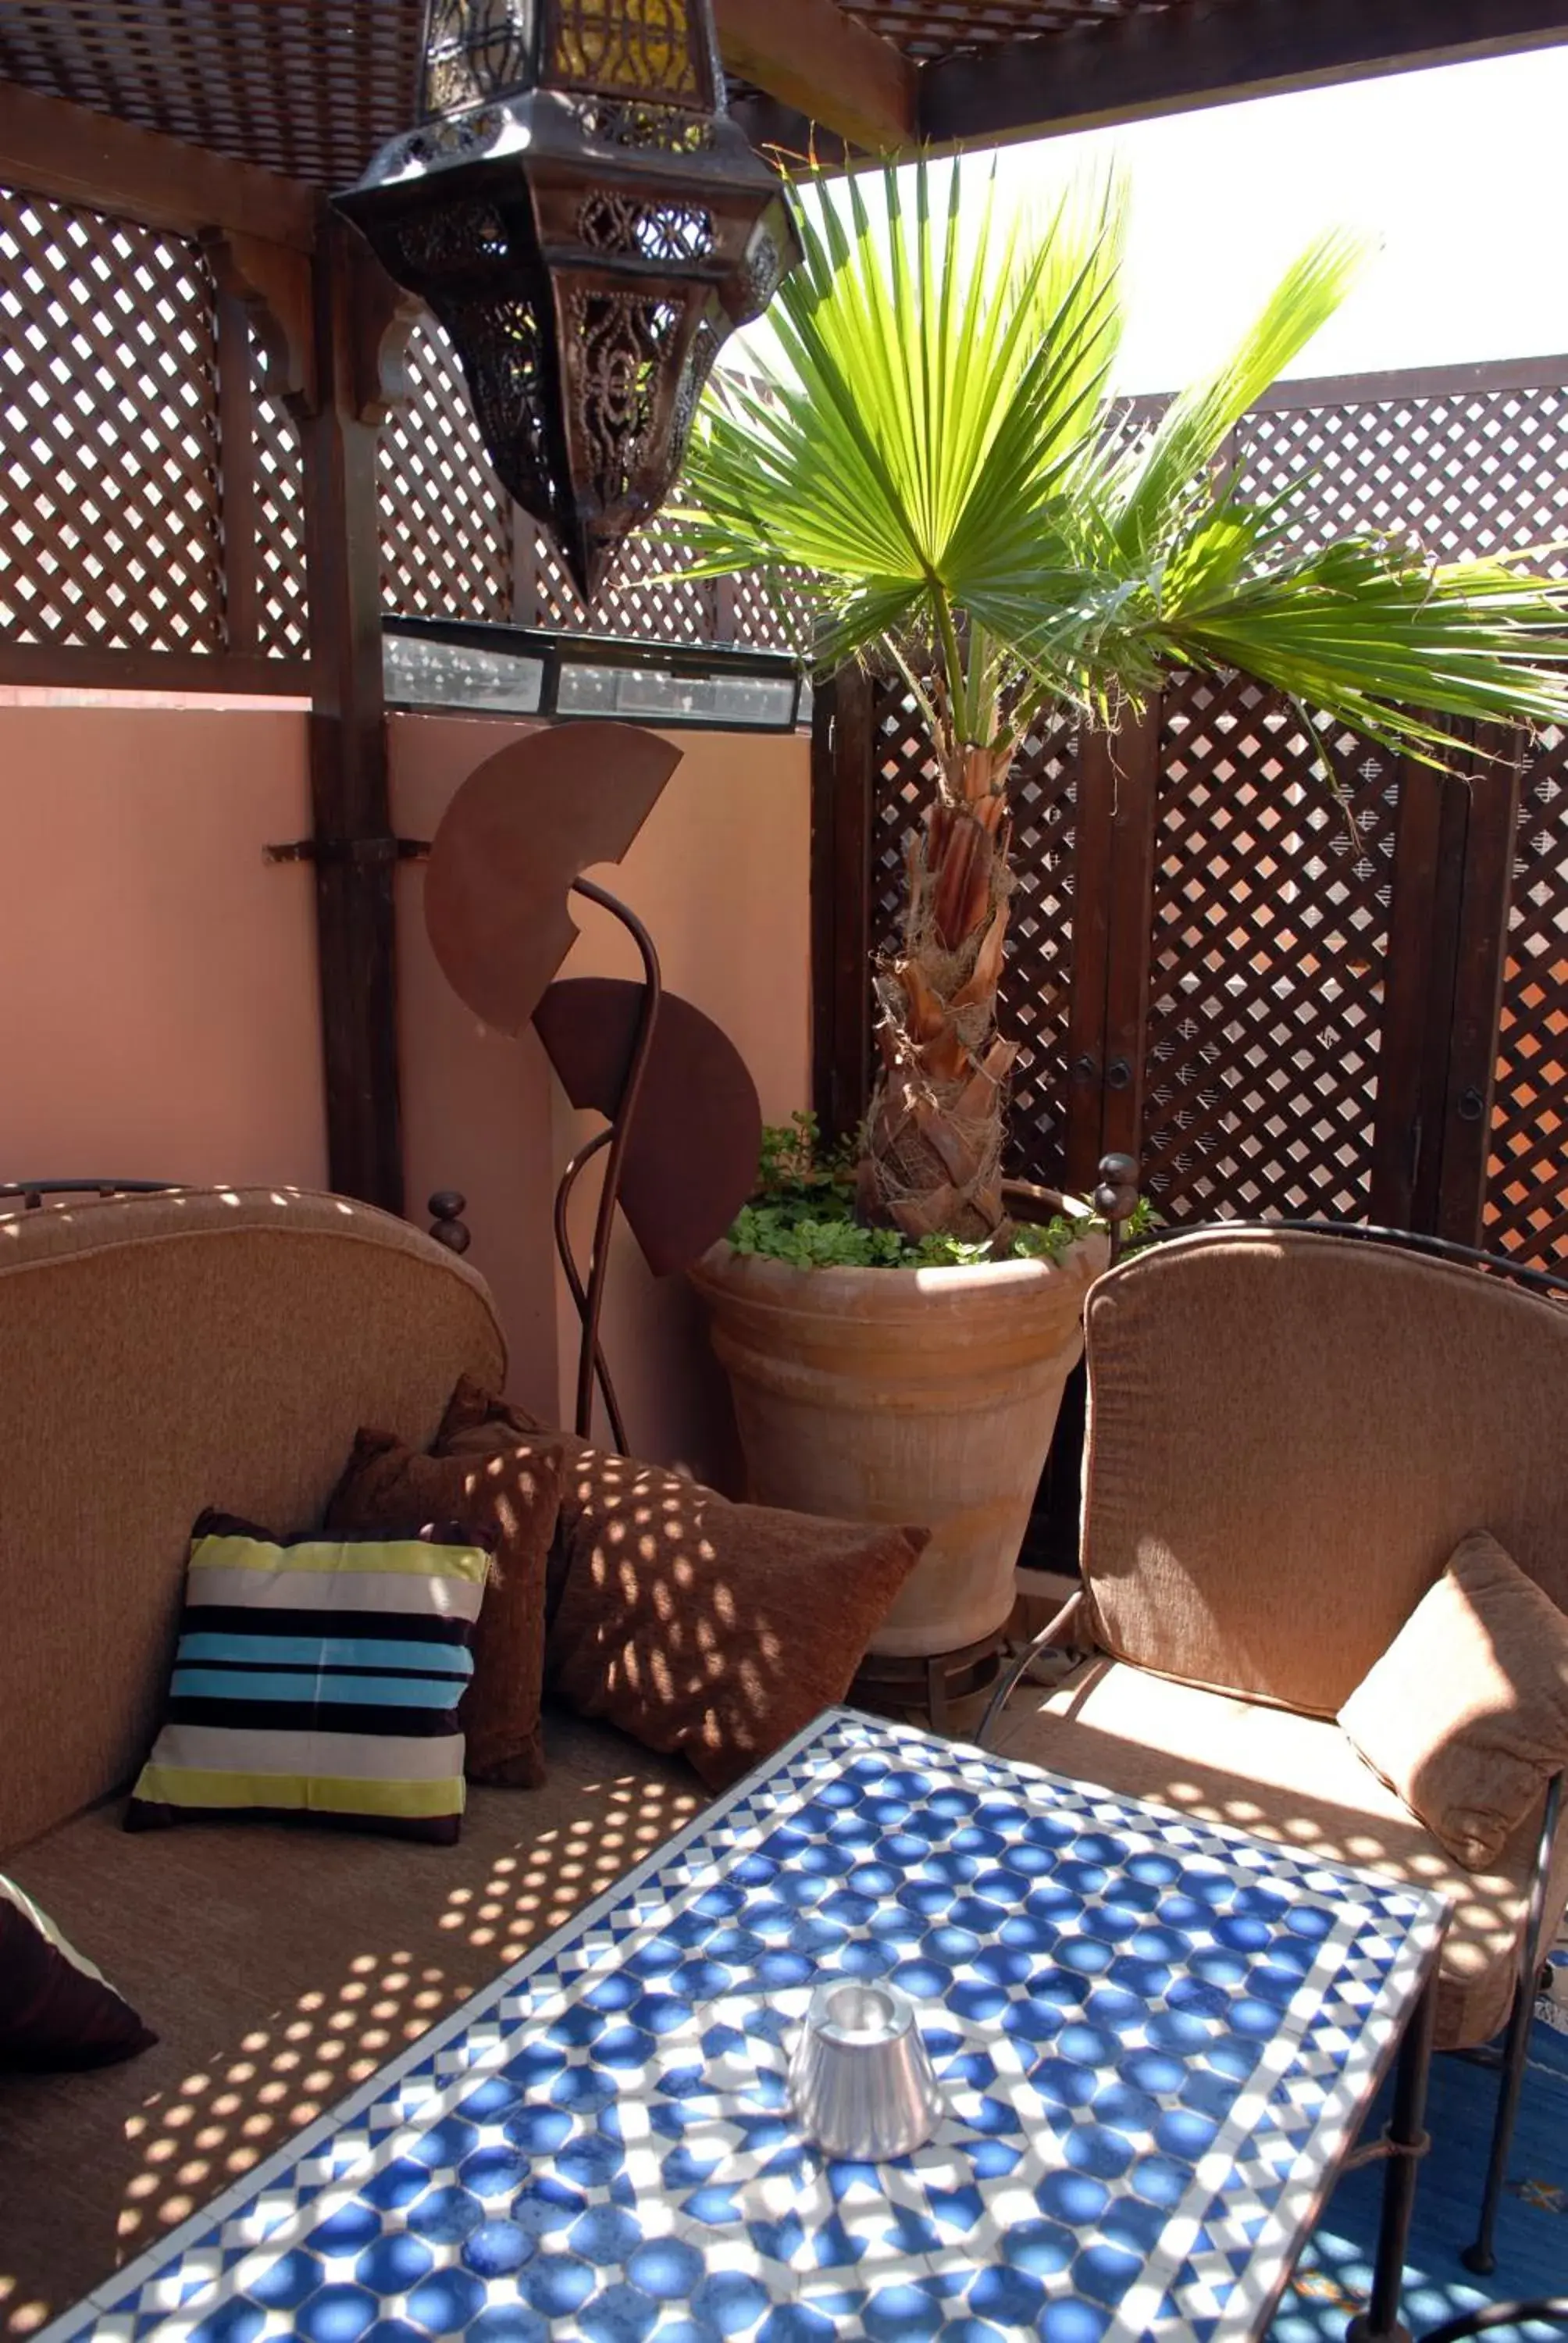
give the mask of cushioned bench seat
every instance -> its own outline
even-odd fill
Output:
[[[0,2136],[0,2334],[31,2334],[264,2157],[524,1952],[699,1810],[706,1796],[683,1762],[653,1756],[609,1728],[555,1715],[548,1720],[549,1783],[538,1791],[471,1789],[461,1844],[447,1849],[360,1835],[226,1823],[128,1836],[118,1826],[123,1800],[94,1810],[6,1857],[6,1868],[136,2006],[161,2040],[130,2063],[92,2074],[5,2078]]]
[[[1046,1699],[1020,1691],[992,1744],[999,1753],[1322,1855],[1324,1860],[1387,1872],[1449,1896],[1453,1908],[1443,1955],[1437,2016],[1438,2046],[1473,2046],[1486,2041],[1506,2023],[1514,1986],[1516,1943],[1542,1821],[1539,1810],[1514,1833],[1493,1873],[1462,1870],[1362,1761],[1336,1723],[1193,1687],[1109,1660],[1098,1658],[1078,1668]],[[1553,1885],[1555,1909],[1568,1892],[1568,1833],[1558,1843]]]

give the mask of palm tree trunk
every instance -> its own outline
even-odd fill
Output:
[[[1008,861],[1010,830],[1003,784],[1010,757],[970,748],[958,757],[957,787],[944,792],[910,840],[908,900],[901,949],[883,960],[876,972],[877,1035],[882,1063],[868,1118],[866,1148],[859,1171],[858,1206],[863,1219],[896,1227],[914,1241],[932,1232],[979,1242],[1006,1238],[1000,1167],[1008,1079],[1019,1046],[996,1032],[996,1009],[1012,884]]]

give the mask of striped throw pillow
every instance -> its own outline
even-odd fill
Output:
[[[486,1544],[468,1533],[431,1524],[403,1536],[274,1538],[254,1525],[209,1512],[195,1524],[180,1631],[164,1725],[134,1789],[125,1825],[134,1831],[225,1811],[347,1823],[448,1845],[457,1838],[464,1803],[464,1741],[456,1713],[473,1670],[468,1646],[490,1563]]]

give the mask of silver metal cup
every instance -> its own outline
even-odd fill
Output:
[[[910,2153],[930,2138],[943,2110],[934,2070],[908,1997],[890,1984],[832,1977],[818,1985],[793,2050],[788,2072],[793,2114],[802,2133],[829,2156],[859,2161],[880,2161]]]

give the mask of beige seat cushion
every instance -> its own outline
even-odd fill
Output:
[[[462,1843],[449,1849],[344,1834],[325,1845],[319,1834],[229,1822],[138,1838],[121,1832],[118,1804],[88,1814],[11,1858],[11,1871],[81,1949],[97,1960],[162,2036],[157,2046],[126,2065],[89,2075],[0,2077],[0,2336],[31,2334],[262,2158],[508,1964],[701,1808],[705,1795],[683,1764],[656,1756],[602,1727],[553,1715],[548,1722],[549,1785],[535,1791],[471,1789]]]
[[[1450,1896],[1453,1903],[1440,1984],[1436,2037],[1441,2047],[1471,2046],[1489,2039],[1505,2023],[1513,1995],[1517,1939],[1540,1824],[1540,1805],[1507,1842],[1495,1865],[1483,1874],[1461,1869],[1362,1760],[1337,1725],[1181,1684],[1101,1658],[1074,1672],[1048,1699],[1017,1694],[994,1744],[999,1753],[1321,1855],[1323,1859],[1379,1870]],[[1550,1900],[1549,1928],[1568,1901],[1568,1834],[1559,1835]]]

